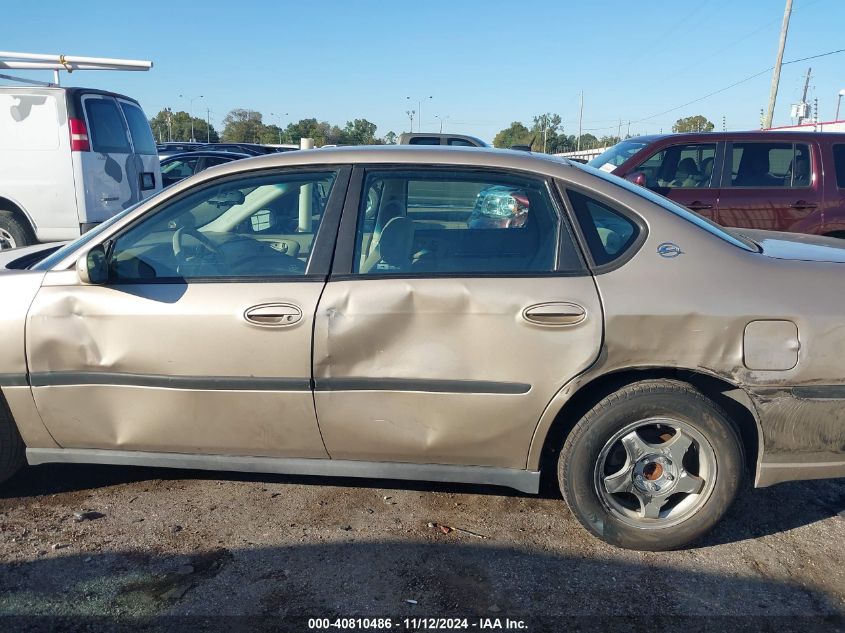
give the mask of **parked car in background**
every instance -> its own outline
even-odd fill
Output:
[[[82,88],[2,86],[0,90],[0,250],[42,242],[72,239],[101,222],[160,190],[162,185],[155,143],[147,118],[138,102],[127,96],[104,91]]]
[[[396,144],[403,145],[440,145],[470,147],[489,147],[486,143],[478,138],[466,135],[456,134],[432,133],[401,133]]]
[[[169,186],[194,174],[213,166],[245,158],[250,158],[251,154],[219,151],[198,150],[185,153],[175,154],[161,160],[161,173],[164,186]]]
[[[845,237],[845,134],[830,133],[749,131],[742,132],[705,133],[634,137],[621,142],[588,163],[592,166],[625,178],[663,195],[720,224],[731,227],[775,230],[841,237]]]
[[[194,151],[206,145],[202,143],[180,142],[164,142],[156,145],[158,155],[160,159],[174,154]]]
[[[200,149],[215,151],[227,151],[244,153],[252,155],[262,155],[295,150],[299,148],[292,146],[274,146],[249,143],[213,143],[202,145]]]
[[[845,332],[841,326],[845,297],[837,289],[845,272],[845,247],[834,239],[724,229],[659,195],[597,170],[545,156],[489,149],[370,147],[287,153],[228,163],[175,185],[38,262],[9,253],[0,259],[0,317],[0,481],[25,463],[94,463],[496,484],[537,494],[542,472],[556,476],[565,499],[587,531],[617,546],[657,550],[681,547],[712,529],[732,503],[746,471],[759,487],[789,480],[845,476]]]

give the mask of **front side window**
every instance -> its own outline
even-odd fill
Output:
[[[304,275],[312,249],[315,235],[323,215],[335,176],[335,172],[293,173],[249,177],[206,186],[161,208],[117,236],[110,253],[110,280],[116,282],[238,277],[257,278]]]
[[[171,160],[161,167],[162,176],[174,180],[188,177],[194,174],[199,160],[198,158],[192,158],[188,159],[179,159]]]
[[[127,154],[131,152],[126,130],[122,116],[115,101],[110,98],[91,98],[84,100],[92,151],[100,153],[122,153]]]
[[[499,174],[429,170],[395,172],[371,172],[367,176],[359,214],[354,272],[368,275],[462,273],[520,273],[554,271],[559,219],[544,181]]]
[[[716,143],[694,144],[672,146],[655,153],[631,171],[642,172],[646,179],[646,186],[653,189],[678,188],[706,188],[711,186],[716,149]]]
[[[120,106],[123,112],[129,127],[135,152],[139,154],[154,155],[157,153],[153,135],[147,119],[143,111],[136,105],[121,101]]]
[[[808,187],[811,183],[810,149],[808,145],[776,142],[750,142],[746,143],[732,143],[731,187],[799,188]]]
[[[475,147],[476,145],[468,140],[457,138],[448,138],[448,145],[452,146],[471,147]]]
[[[594,262],[599,266],[608,264],[624,255],[634,243],[639,233],[639,227],[630,219],[623,214],[598,200],[576,191],[568,190],[567,194],[573,206],[575,214]]]

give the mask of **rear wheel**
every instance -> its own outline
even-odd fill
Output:
[[[27,224],[16,217],[12,212],[4,210],[0,210],[0,250],[5,250],[30,245],[35,243],[35,238]]]
[[[666,550],[684,546],[707,533],[721,518],[736,496],[741,480],[743,461],[739,436],[733,424],[716,404],[688,384],[669,380],[649,380],[629,385],[605,398],[582,418],[565,442],[558,464],[559,481],[563,495],[575,515],[588,530],[608,543],[629,549]]]
[[[0,482],[7,480],[17,472],[25,463],[25,447],[17,428],[0,395]]]

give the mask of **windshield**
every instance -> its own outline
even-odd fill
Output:
[[[622,178],[606,173],[602,170],[590,166],[573,163],[574,167],[588,172],[608,182],[623,188],[660,206],[664,209],[694,224],[715,236],[738,247],[751,252],[761,252],[756,243],[738,232],[733,231],[702,217],[686,208],[646,188],[633,184]]]
[[[627,139],[611,147],[604,152],[587,163],[589,166],[606,171],[611,171],[622,164],[632,156],[649,144],[646,140]]]

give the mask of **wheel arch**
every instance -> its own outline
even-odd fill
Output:
[[[20,204],[14,200],[4,195],[0,195],[0,211],[7,211],[12,213],[17,218],[26,224],[33,235],[36,235],[36,228],[30,216]]]
[[[551,401],[537,427],[529,450],[528,465],[529,470],[540,469],[544,480],[555,477],[557,456],[566,438],[580,419],[596,404],[606,396],[631,383],[649,379],[671,379],[686,383],[696,388],[723,408],[737,427],[742,443],[746,468],[756,483],[763,449],[761,429],[757,412],[749,395],[744,389],[726,379],[703,370],[666,367],[640,367],[616,370],[589,377],[579,377],[564,386]]]

